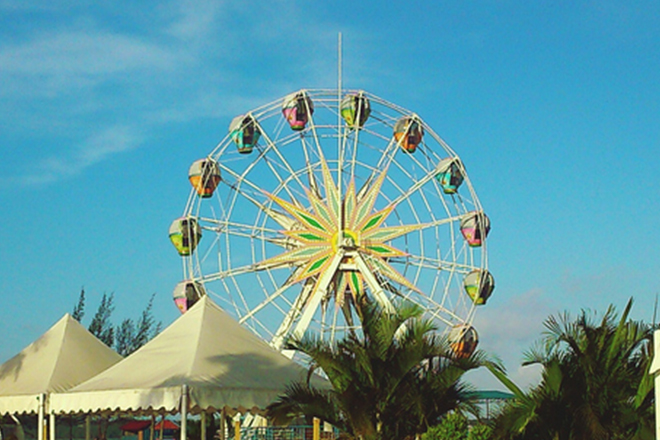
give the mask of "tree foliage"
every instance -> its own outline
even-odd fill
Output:
[[[82,322],[83,316],[84,318],[85,298],[85,292],[84,287],[82,287],[78,302],[74,307],[72,314],[73,319],[77,320],[78,322]]]
[[[653,439],[653,381],[648,372],[652,358],[652,326],[628,319],[633,300],[630,299],[622,315],[618,316],[614,307],[610,306],[599,321],[594,313],[583,310],[575,320],[566,313],[557,317],[551,316],[545,322],[546,331],[540,343],[526,354],[525,365],[540,364],[543,369],[541,383],[526,393],[511,384],[510,388],[517,398],[505,406],[495,425],[496,438],[572,440],[587,439]]]
[[[161,329],[161,322],[156,320],[153,314],[153,304],[155,293],[151,296],[144,310],[136,321],[130,318],[124,319],[120,324],[115,326],[111,320],[114,309],[114,293],[108,294],[103,294],[100,304],[89,326],[88,330],[108,346],[113,348],[123,356],[129,355],[145,344],[159,333]],[[85,312],[85,292],[83,287],[78,301],[73,310],[72,317],[81,322]]]
[[[471,426],[465,416],[459,412],[451,412],[445,416],[439,424],[428,429],[428,431],[421,436],[421,440],[491,440],[492,430],[489,425],[474,420]]]
[[[317,389],[308,382],[293,383],[280,398],[268,408],[268,414],[277,423],[286,423],[299,416],[317,417],[339,428],[346,436],[365,440],[378,439],[400,439],[413,438],[439,422],[444,415],[453,410],[463,408],[476,411],[476,407],[469,401],[469,388],[461,379],[465,372],[490,362],[480,350],[467,358],[456,357],[445,339],[438,337],[431,321],[421,318],[422,310],[415,305],[403,304],[391,312],[371,304],[361,306],[361,334],[351,332],[341,341],[330,343],[308,333],[301,339],[289,340],[288,348],[300,351],[311,359],[310,373],[319,368],[329,380],[332,389]]]
[[[116,329],[116,335],[115,348],[117,352],[123,356],[129,355],[144,345],[151,339],[160,332],[161,323],[155,321],[152,311],[155,294],[153,294],[150,299],[147,305],[136,322],[129,318],[125,319]]]
[[[114,293],[106,294],[104,293],[100,304],[89,326],[88,330],[100,340],[108,346],[113,348],[114,342],[114,327],[111,322],[110,318],[114,309]]]
[[[477,423],[468,430],[467,440],[487,440],[492,439],[492,429],[489,424],[481,423]]]
[[[427,432],[422,435],[421,440],[466,440],[468,432],[468,423],[465,416],[458,412],[452,412],[444,417],[439,424],[430,428]]]

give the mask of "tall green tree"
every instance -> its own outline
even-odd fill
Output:
[[[104,292],[100,305],[89,326],[88,330],[109,347],[113,347],[114,343],[114,334],[115,330],[110,318],[114,309],[114,293],[106,294]]]
[[[85,298],[85,293],[84,286],[81,290],[78,302],[77,303],[74,307],[72,314],[73,319],[77,320],[78,322],[82,322],[83,316],[84,318]]]
[[[543,367],[541,384],[524,393],[509,381],[509,387],[516,397],[503,411],[496,421],[495,432],[497,438],[570,440],[602,439],[606,440],[633,439],[653,439],[653,381],[648,372],[652,358],[652,326],[628,319],[632,304],[632,298],[619,318],[614,306],[609,307],[599,320],[593,312],[584,311],[574,320],[566,313],[557,317],[551,316],[545,322],[546,331],[540,343],[526,354],[524,365],[539,364]]]
[[[280,398],[268,408],[268,414],[277,423],[286,423],[298,416],[317,417],[332,424],[350,437],[364,440],[413,438],[435,424],[451,410],[462,409],[476,410],[469,400],[469,387],[461,380],[464,373],[489,362],[483,353],[478,351],[466,358],[456,357],[445,339],[438,337],[431,321],[422,318],[422,310],[415,305],[403,304],[391,312],[370,304],[361,306],[361,332],[349,334],[341,341],[330,343],[308,333],[301,340],[293,339],[287,343],[288,348],[300,351],[311,359],[310,373],[319,368],[328,379],[331,389],[321,389],[311,386],[309,381],[291,384]]]

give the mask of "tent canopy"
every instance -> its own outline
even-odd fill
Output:
[[[225,408],[244,411],[262,409],[277,398],[292,381],[306,378],[307,370],[287,358],[231,318],[205,295],[193,307],[147,344],[125,359],[105,371],[65,393],[51,395],[50,409],[56,413],[125,412],[138,414],[178,412],[183,386],[187,387],[190,412],[195,413],[202,411]]]
[[[68,314],[66,314],[40,337],[15,356],[0,366],[0,414],[38,413],[40,395],[55,392],[63,392],[90,378],[121,360],[121,356],[105,345]]]

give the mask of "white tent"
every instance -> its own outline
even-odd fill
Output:
[[[123,358],[101,342],[67,313],[45,333],[15,356],[0,366],[0,414],[20,414],[39,413],[46,395],[53,392],[63,392],[83,382],[121,360]]]
[[[223,408],[236,409],[240,411],[262,409],[277,398],[291,381],[306,378],[306,370],[271,347],[249,331],[242,327],[205,296],[187,312],[151,341],[121,362],[65,393],[52,394],[50,404],[51,410],[59,414],[70,413],[96,413],[127,412],[132,413],[181,412],[184,419],[188,410],[194,413]]]

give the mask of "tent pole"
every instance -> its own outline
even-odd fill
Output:
[[[91,415],[89,414],[87,414],[85,418],[85,440],[91,440]]]
[[[48,429],[49,433],[49,439],[51,440],[55,440],[56,436],[55,429],[56,431],[56,421],[55,414],[54,412],[50,412],[49,417]]]
[[[163,414],[162,413],[161,417],[159,433],[159,440],[163,440],[164,433],[164,429],[165,415]]]
[[[218,440],[225,440],[226,438],[226,407],[223,407],[221,412],[220,427],[220,439]]]
[[[234,440],[241,440],[241,426],[240,415],[239,418],[234,421],[234,432],[235,430]]]
[[[187,405],[188,407],[187,385],[183,383],[182,387],[181,406],[180,412],[181,414],[181,421],[180,440],[187,440]]]
[[[151,417],[150,436],[150,440],[154,440],[154,434],[155,420],[155,416],[152,412]]]
[[[44,435],[44,414],[45,398],[45,394],[40,394],[38,398],[39,403],[38,408],[38,419],[37,436],[38,440],[45,440]]]
[[[200,415],[200,436],[201,440],[206,440],[206,414],[203,410]]]

